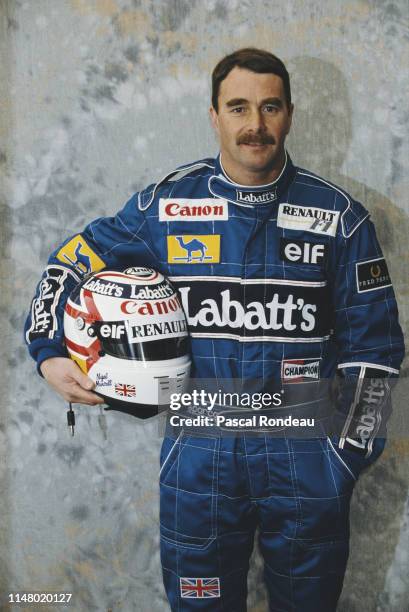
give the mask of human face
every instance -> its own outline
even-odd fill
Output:
[[[284,143],[291,126],[293,106],[287,107],[282,79],[274,74],[259,74],[235,66],[221,83],[219,94],[219,108],[218,112],[211,106],[210,111],[211,119],[219,139],[223,165],[229,177],[237,183],[249,185],[263,184],[274,181],[282,170],[285,159]]]

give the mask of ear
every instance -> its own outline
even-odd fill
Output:
[[[293,114],[294,108],[294,104],[290,104],[290,106],[288,112],[288,124],[286,133],[288,134],[290,131],[292,123]]]
[[[209,112],[212,125],[215,130],[217,134],[219,134],[219,130],[218,115],[217,111],[215,110],[213,106],[212,105],[209,109]]]

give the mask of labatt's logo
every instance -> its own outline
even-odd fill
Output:
[[[223,221],[228,220],[228,205],[226,200],[217,198],[190,199],[184,198],[174,199],[160,198],[159,205],[159,221],[175,221],[179,220],[186,221],[208,221],[219,220]]]
[[[96,279],[91,279],[83,285],[83,288],[102,295],[117,297],[121,297],[123,293],[123,288],[115,283],[105,281],[101,282],[100,280]]]
[[[274,202],[277,198],[277,194],[276,189],[259,192],[247,192],[239,190],[236,190],[236,201],[249,204],[260,204]]]
[[[175,291],[167,284],[162,284],[152,288],[148,286],[146,286],[139,288],[133,285],[131,289],[130,297],[136,299],[157,299],[170,297]]]
[[[121,311],[127,314],[152,315],[166,315],[172,312],[176,312],[182,308],[180,301],[176,293],[174,296],[165,300],[150,301],[140,302],[141,301],[127,300],[121,304]]]
[[[366,442],[371,436],[378,420],[380,410],[382,407],[388,388],[383,378],[371,378],[363,393],[362,400],[363,405],[361,414],[358,419],[358,424],[356,428],[356,432],[358,435],[361,442],[361,446],[364,446]]]
[[[301,298],[295,299],[291,293],[284,302],[280,302],[278,293],[274,294],[271,300],[264,305],[260,302],[254,301],[247,305],[246,310],[240,302],[230,299],[230,289],[220,292],[221,300],[220,308],[215,299],[206,299],[201,302],[201,308],[193,315],[189,310],[189,297],[190,287],[181,287],[180,291],[183,306],[189,325],[193,327],[200,325],[206,327],[216,326],[220,327],[239,328],[243,326],[249,330],[258,330],[256,329],[293,331],[298,328],[293,321],[293,311],[300,311],[302,320],[299,326],[303,332],[313,331],[316,321],[314,314],[317,310],[317,305],[307,303]]]

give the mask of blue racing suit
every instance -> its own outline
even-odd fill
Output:
[[[233,183],[225,174],[220,158],[202,160],[179,168],[131,198],[115,217],[97,219],[54,251],[39,284],[26,325],[26,341],[37,364],[50,357],[64,355],[62,319],[65,300],[84,273],[105,268],[152,267],[170,278],[178,288],[189,326],[194,378],[221,380],[259,381],[263,389],[275,380],[279,389],[295,390],[298,384],[333,379],[338,372],[340,383],[334,416],[338,436],[291,437],[285,430],[279,438],[265,434],[228,436],[181,433],[164,438],[161,454],[161,555],[165,587],[172,610],[246,610],[247,570],[257,526],[272,611],[334,611],[341,591],[348,554],[349,504],[353,486],[361,470],[380,455],[384,441],[378,437],[389,413],[389,393],[392,379],[398,375],[405,348],[388,270],[367,211],[343,190],[313,174],[294,166],[288,155],[280,176],[270,185],[249,187]]]

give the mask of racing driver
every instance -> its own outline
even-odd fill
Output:
[[[177,285],[188,322],[191,340],[193,377],[217,380],[260,381],[267,386],[275,380],[287,403],[302,384],[338,378],[342,383],[336,402],[337,433],[326,436],[292,437],[284,430],[281,436],[257,435],[192,435],[184,431],[164,439],[161,453],[160,496],[161,559],[166,592],[172,610],[246,611],[248,564],[257,527],[271,611],[330,612],[336,609],[348,557],[349,503],[358,474],[381,454],[384,444],[384,423],[390,411],[390,386],[398,374],[405,349],[389,273],[367,210],[337,186],[293,164],[284,146],[293,116],[289,75],[282,61],[267,51],[247,47],[222,58],[213,71],[210,117],[220,143],[220,155],[181,166],[132,197],[115,217],[97,219],[57,248],[51,256],[35,296],[26,325],[26,338],[31,354],[47,382],[67,400],[84,404],[100,403],[92,382],[68,357],[63,343],[62,314],[67,296],[83,274],[105,268],[150,267],[170,278]]]

